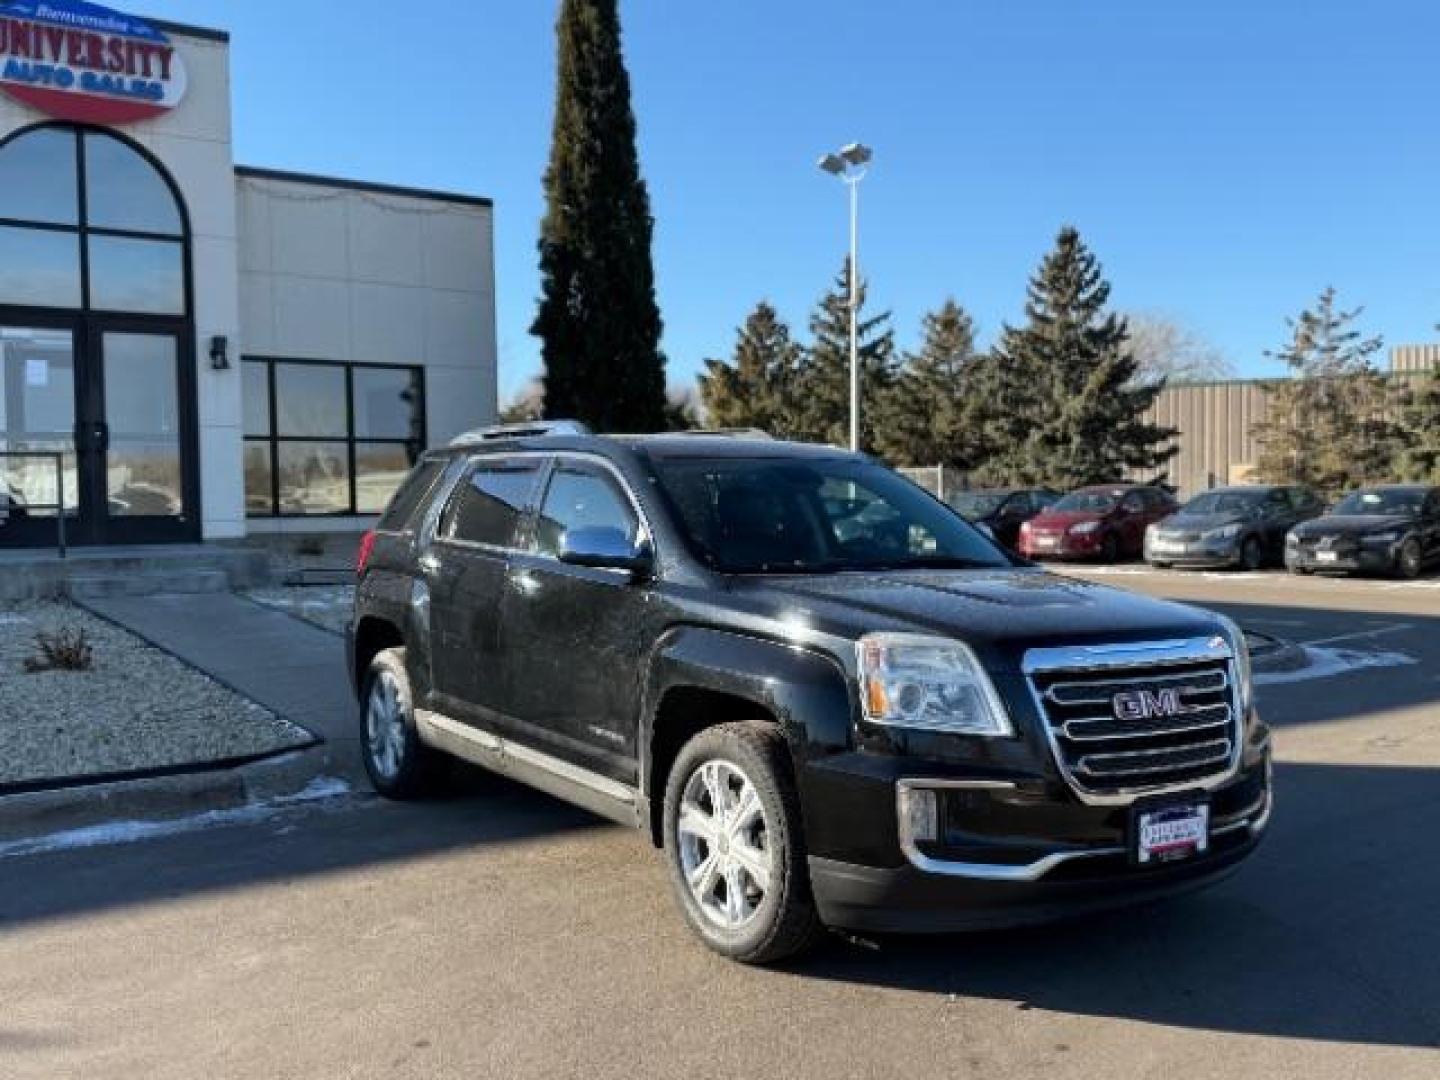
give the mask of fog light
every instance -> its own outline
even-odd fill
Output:
[[[903,787],[899,788],[899,812],[903,832],[916,841],[935,841],[938,837],[938,803],[935,790]]]

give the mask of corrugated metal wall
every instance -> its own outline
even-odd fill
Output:
[[[1391,370],[1397,373],[1421,372],[1440,369],[1440,344],[1423,344],[1419,345],[1402,345],[1393,347],[1390,355],[1391,363]]]
[[[1178,487],[1182,499],[1214,486],[1243,482],[1259,451],[1250,429],[1266,415],[1271,383],[1258,381],[1239,381],[1165,388],[1146,415],[1149,422],[1179,430],[1178,453],[1167,465],[1170,482]]]

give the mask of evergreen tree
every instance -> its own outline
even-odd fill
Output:
[[[539,244],[542,294],[532,332],[541,339],[547,417],[581,419],[600,431],[652,431],[666,425],[665,360],[659,348],[662,322],[655,299],[651,247],[653,225],[646,186],[640,174],[628,75],[623,62],[617,0],[563,0],[557,26],[558,50],[557,92],[550,161],[543,181],[547,203]]]
[[[1405,391],[1401,414],[1404,447],[1401,453],[1398,474],[1401,479],[1440,484],[1440,369],[1436,369],[1408,385]]]
[[[1394,387],[1376,368],[1372,359],[1384,346],[1380,336],[1366,338],[1353,324],[1364,309],[1339,310],[1334,288],[1325,288],[1314,307],[1287,321],[1291,339],[1282,349],[1266,354],[1285,363],[1292,377],[1276,383],[1265,418],[1251,429],[1260,446],[1256,473],[1266,481],[1310,484],[1333,495],[1363,483],[1389,478],[1401,445],[1400,429],[1392,418],[1400,404]]]
[[[989,453],[985,471],[989,479],[1002,482],[1046,484],[1064,489],[1088,483],[1117,481],[1133,473],[1153,474],[1174,454],[1174,431],[1149,423],[1144,416],[1164,386],[1164,379],[1146,382],[1137,379],[1137,363],[1129,348],[1126,321],[1106,308],[1110,292],[1099,263],[1073,227],[1061,229],[1054,247],[1029,283],[1024,328],[1006,327],[994,358],[983,374],[982,387],[987,398],[983,426]]]
[[[918,352],[906,357],[891,390],[881,403],[882,423],[877,434],[880,452],[894,465],[947,465],[969,471],[976,463],[977,448],[972,420],[975,409],[973,376],[976,363],[973,319],[951,298],[938,309],[923,316],[923,341]]]
[[[739,330],[731,360],[707,359],[704,374],[699,375],[699,387],[708,425],[719,428],[756,428],[778,436],[790,435],[795,425],[795,381],[800,362],[801,349],[792,340],[789,328],[770,303],[762,301],[755,307]]]
[[[850,316],[850,266],[848,257],[831,290],[818,303],[809,322],[812,340],[802,359],[795,385],[798,394],[792,436],[807,441],[849,447],[850,386],[849,320]],[[860,420],[861,449],[871,453],[877,448],[876,432],[883,401],[895,378],[894,340],[888,311],[867,319],[863,314],[867,291],[863,281],[859,284],[856,314],[861,398]]]

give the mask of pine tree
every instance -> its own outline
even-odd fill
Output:
[[[880,452],[894,465],[949,465],[964,471],[974,467],[977,450],[972,416],[975,410],[973,375],[977,363],[973,319],[951,298],[938,309],[923,316],[923,341],[918,352],[906,357],[891,390],[880,404],[883,421],[877,434]]]
[[[1266,354],[1285,363],[1291,377],[1276,383],[1265,418],[1251,429],[1260,446],[1256,473],[1266,481],[1310,484],[1333,495],[1360,484],[1389,478],[1402,443],[1399,427],[1392,418],[1400,404],[1396,388],[1376,368],[1372,358],[1384,347],[1381,336],[1365,337],[1353,325],[1364,309],[1339,310],[1334,288],[1325,288],[1314,307],[1287,321],[1291,339],[1283,348]]]
[[[704,374],[699,375],[699,386],[708,424],[720,428],[755,428],[780,436],[791,435],[795,424],[795,382],[800,362],[801,348],[793,342],[789,328],[770,303],[762,301],[755,307],[739,330],[731,360],[707,359]]]
[[[831,290],[822,297],[810,319],[811,342],[803,355],[796,381],[798,401],[792,435],[802,440],[838,446],[849,446],[850,378],[849,320],[850,316],[850,266],[848,257]],[[862,281],[859,285],[856,313],[861,400],[860,419],[861,450],[872,453],[877,445],[876,430],[883,401],[895,378],[894,343],[889,311],[867,319],[863,314],[868,289]]]
[[[1064,489],[1088,483],[1117,481],[1133,473],[1154,474],[1174,453],[1174,431],[1149,423],[1144,416],[1164,386],[1164,381],[1137,381],[1137,362],[1129,349],[1126,321],[1105,309],[1111,292],[1099,263],[1073,227],[1061,229],[1055,245],[1029,283],[1026,308],[1027,324],[1021,328],[1006,327],[996,354],[981,376],[986,402],[983,429],[989,452],[985,471],[991,481],[1044,484]]]
[[[1440,484],[1440,369],[1435,369],[1405,387],[1401,412],[1401,421],[1403,446],[1397,471],[1399,479]]]
[[[557,92],[550,161],[543,181],[547,204],[539,242],[542,294],[532,331],[542,342],[546,416],[582,419],[598,430],[651,431],[666,425],[665,362],[659,347],[662,323],[655,298],[651,247],[653,220],[636,150],[636,125],[631,106],[629,79],[623,62],[617,0],[563,0],[557,26],[558,50]]]

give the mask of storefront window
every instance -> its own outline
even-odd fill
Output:
[[[409,471],[425,442],[423,372],[419,367],[250,359],[244,362],[245,482],[247,513],[252,516],[379,514]]]
[[[86,167],[87,214],[90,227],[178,236],[182,231],[182,224],[175,200],[167,184],[149,164],[121,142],[103,134],[89,133],[84,136]]]
[[[91,307],[100,310],[180,315],[185,311],[183,255],[181,245],[177,242],[92,235],[89,240]]]
[[[9,220],[75,226],[79,224],[79,209],[75,137],[71,131],[59,129],[41,129],[16,139],[0,152],[0,217]]]

